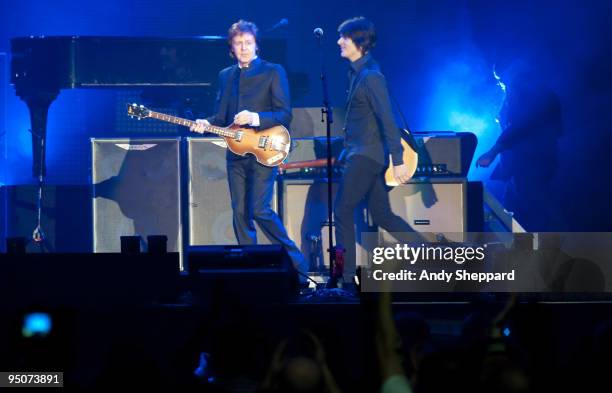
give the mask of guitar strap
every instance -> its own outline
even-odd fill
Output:
[[[389,94],[392,100],[395,105],[398,112],[403,123],[404,128],[402,129],[406,132],[403,132],[402,136],[413,150],[418,153],[417,147],[417,143],[412,133],[412,131],[408,125],[402,110],[397,101],[395,97],[389,88]]]
[[[417,147],[417,143],[407,123],[403,113],[395,97],[388,88],[389,95],[391,99],[395,105],[397,110],[404,125],[404,131],[401,135],[402,138],[405,139],[412,149],[416,152],[418,151]],[[346,106],[344,126],[343,130],[346,134],[346,125],[348,121],[348,117],[350,113],[351,108],[351,104],[358,86],[362,81],[369,70],[364,68],[356,77],[349,91],[349,95]]]

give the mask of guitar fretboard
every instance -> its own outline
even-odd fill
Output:
[[[161,113],[152,111],[149,111],[150,117],[160,120],[184,126],[190,127],[196,124],[196,122],[191,120],[186,119]],[[204,126],[204,132],[210,132],[219,135],[232,138],[236,138],[236,131],[223,127],[211,126]]]

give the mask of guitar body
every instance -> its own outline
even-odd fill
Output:
[[[401,137],[401,144],[403,148],[403,153],[402,155],[404,164],[408,166],[410,177],[412,177],[416,171],[418,163],[418,153],[412,149],[408,143]],[[393,164],[390,156],[389,162],[390,163],[388,168],[385,173],[385,182],[388,186],[393,187],[400,185],[395,179],[393,175]]]
[[[229,149],[234,153],[238,155],[244,156],[249,153],[254,155],[260,164],[271,167],[281,164],[288,156],[291,142],[289,132],[285,127],[279,125],[258,132],[253,129],[242,126],[232,125],[227,128],[238,133],[237,138],[224,137]]]

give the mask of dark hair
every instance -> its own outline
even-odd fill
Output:
[[[249,33],[255,38],[255,42],[258,48],[258,40],[257,36],[258,30],[257,26],[252,22],[246,21],[242,19],[232,24],[228,31],[227,40],[231,58],[235,57],[232,51],[232,42],[234,37],[245,33]]]
[[[347,37],[351,39],[357,47],[364,54],[368,53],[375,45],[376,41],[376,34],[374,24],[364,17],[354,17],[356,18],[349,19],[345,21],[339,26],[338,31],[343,37]]]

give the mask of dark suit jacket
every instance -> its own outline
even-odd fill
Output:
[[[384,165],[388,162],[388,154],[391,154],[394,165],[399,165],[403,163],[400,131],[395,121],[385,78],[381,72],[377,63],[371,55],[367,54],[350,65],[350,86],[347,101],[347,110],[345,124],[345,147],[344,158],[348,159],[352,155],[362,155]]]
[[[227,126],[231,124],[236,113],[246,110],[258,113],[260,118],[260,124],[259,129],[266,129],[276,125],[283,125],[288,128],[292,118],[288,80],[285,71],[281,65],[270,63],[258,58],[253,60],[250,66],[242,71],[235,65],[223,69],[219,74],[218,91],[214,115],[206,119],[212,124],[219,126]]]

